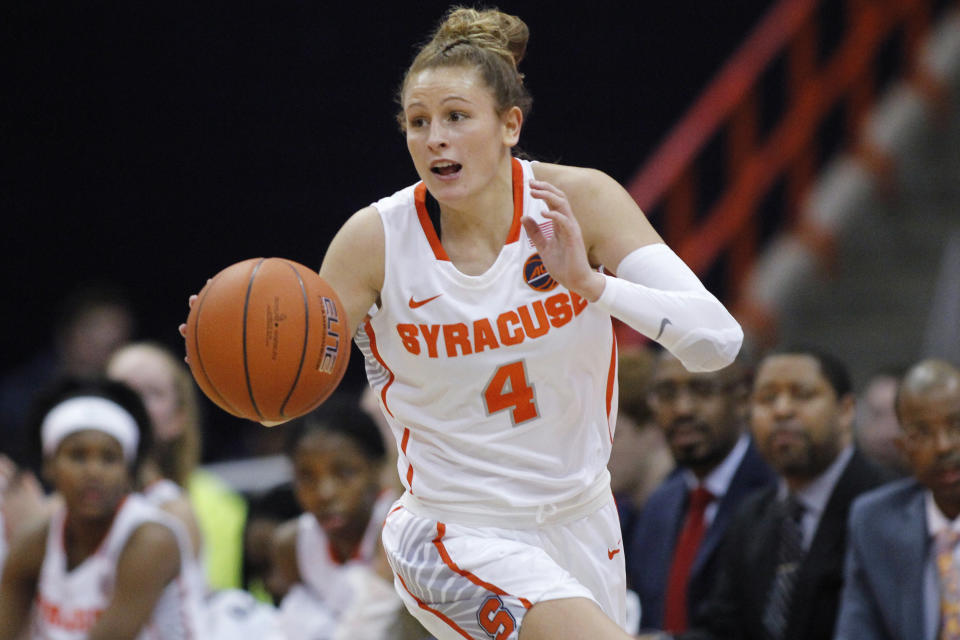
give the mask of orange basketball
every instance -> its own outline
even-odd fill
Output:
[[[329,397],[344,376],[350,354],[349,335],[342,306],[334,290],[314,271],[298,263],[280,258],[255,258],[233,264],[217,274],[201,290],[189,313],[186,325],[186,348],[190,369],[198,385],[210,400],[233,415],[263,423],[279,423],[309,412]]]

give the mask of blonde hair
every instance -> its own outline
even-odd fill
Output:
[[[402,108],[397,118],[402,128],[406,127],[402,107],[403,96],[409,79],[415,74],[426,69],[440,67],[469,67],[477,70],[493,94],[498,112],[502,113],[516,105],[526,118],[532,105],[532,99],[523,82],[523,75],[518,70],[518,65],[525,55],[529,34],[529,28],[519,17],[503,13],[496,9],[479,10],[454,6],[448,12],[427,43],[422,46],[406,72],[397,95],[397,101]]]
[[[177,403],[183,417],[182,431],[167,446],[155,441],[156,450],[149,454],[159,468],[162,475],[185,487],[191,474],[200,463],[202,443],[201,438],[201,430],[200,405],[195,383],[187,366],[166,347],[158,343],[147,341],[143,341],[126,345],[113,354],[112,359],[118,358],[122,353],[132,350],[140,350],[154,355],[162,361],[171,374]]]

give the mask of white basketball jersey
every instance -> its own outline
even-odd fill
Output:
[[[421,182],[375,203],[385,230],[385,272],[380,304],[357,331],[357,342],[367,359],[367,374],[396,437],[399,450],[398,470],[405,487],[423,506],[480,524],[504,525],[504,517],[584,500],[585,489],[608,486],[607,466],[616,414],[616,345],[610,316],[551,279],[519,220],[529,214],[549,232],[549,221],[542,215],[547,205],[530,195],[528,181],[534,176],[530,162],[513,159],[514,223],[496,261],[482,276],[461,273],[448,258],[427,210],[425,185]]]
[[[296,548],[297,562],[301,579],[329,610],[336,614],[344,611],[350,606],[353,596],[344,577],[349,567],[354,564],[370,565],[372,561],[383,524],[389,509],[397,497],[393,492],[383,491],[375,502],[367,528],[354,556],[344,562],[339,562],[331,553],[329,540],[314,516],[310,513],[304,513],[299,517]]]
[[[149,504],[162,509],[169,503],[185,498],[187,494],[181,487],[171,480],[163,478],[151,483],[142,489],[141,494]],[[191,553],[187,560],[187,577],[193,582],[196,593],[206,595],[208,591],[205,569],[202,560],[205,556],[202,546],[198,553]]]
[[[115,583],[117,562],[131,534],[141,525],[148,522],[157,522],[169,527],[177,537],[180,549],[182,576],[185,565],[183,559],[189,557],[189,545],[178,523],[137,494],[129,494],[120,506],[109,531],[97,551],[72,570],[68,570],[63,538],[66,510],[62,507],[51,520],[35,601],[32,637],[47,640],[83,640],[110,603]],[[180,640],[200,637],[200,594],[194,593],[190,582],[177,577],[165,588],[149,622],[138,636],[138,640]]]

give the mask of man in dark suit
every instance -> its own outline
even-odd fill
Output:
[[[742,500],[753,491],[774,483],[774,473],[762,459],[745,430],[746,405],[750,382],[747,368],[739,362],[719,371],[692,374],[672,355],[663,350],[657,355],[649,387],[648,405],[670,448],[677,466],[652,494],[636,520],[634,531],[625,548],[629,585],[640,597],[642,627],[679,632],[687,628],[691,608],[702,602],[712,586],[716,568],[717,552],[724,531]]]
[[[928,359],[912,367],[904,377],[897,395],[897,414],[902,430],[898,441],[912,469],[913,477],[880,488],[859,498],[852,507],[844,589],[836,636],[837,640],[927,640],[960,638],[960,578],[956,542],[960,528],[960,371],[946,362]]]
[[[765,356],[758,366],[750,402],[752,434],[763,457],[778,473],[778,484],[746,498],[725,535],[716,583],[706,603],[696,611],[694,629],[678,636],[683,639],[704,638],[728,640],[828,640],[833,634],[843,577],[843,562],[849,506],[855,497],[883,482],[882,472],[853,449],[851,430],[855,406],[846,367],[830,355],[807,349],[794,349]]]

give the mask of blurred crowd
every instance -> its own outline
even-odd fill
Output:
[[[655,345],[636,340],[619,350],[619,410],[609,470],[621,520],[632,632],[642,638],[725,638],[768,640],[960,638],[960,574],[956,543],[960,535],[960,369],[939,358],[893,364],[854,388],[846,362],[813,346],[792,346],[750,355],[715,373],[692,373]],[[135,310],[116,291],[97,287],[68,298],[48,350],[2,376],[0,395],[0,638],[38,637],[38,625],[78,625],[54,599],[69,594],[67,579],[29,564],[31,548],[51,554],[59,534],[67,564],[96,555],[71,528],[80,508],[113,491],[119,496],[107,521],[112,536],[123,516],[174,523],[182,577],[197,594],[190,610],[202,638],[235,638],[252,631],[266,639],[429,638],[403,609],[378,541],[382,520],[402,489],[396,474],[397,445],[383,420],[377,397],[343,390],[311,414],[271,431],[261,450],[248,446],[250,457],[283,454],[288,477],[268,486],[235,487],[205,464],[204,444],[210,439],[202,400],[179,351],[138,337]],[[96,490],[80,487],[48,433],[51,423],[70,425],[68,418],[51,418],[74,398],[112,397],[110,383],[133,390],[148,423],[127,471]],[[78,456],[107,449],[93,441]]]

